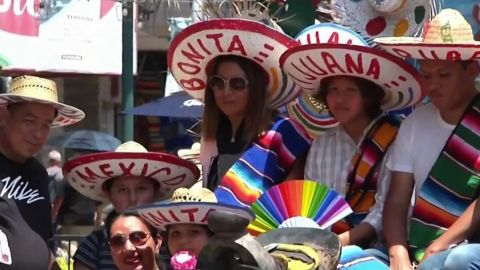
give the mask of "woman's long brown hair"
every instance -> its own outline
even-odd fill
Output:
[[[244,118],[244,127],[242,137],[249,143],[255,140],[257,136],[268,129],[271,123],[274,110],[270,108],[267,91],[267,84],[268,84],[266,72],[256,63],[244,57],[233,55],[222,55],[214,59],[213,72],[207,77],[217,74],[220,64],[227,62],[237,63],[245,73],[249,82],[248,87],[249,94],[247,106]],[[214,97],[212,90],[208,85],[205,92],[205,106],[203,118],[203,136],[205,140],[215,140],[217,135],[219,123],[219,119],[225,116],[216,103]]]

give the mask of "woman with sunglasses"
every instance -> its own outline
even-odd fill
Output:
[[[268,188],[289,178],[303,178],[304,159],[310,145],[310,139],[301,125],[290,119],[280,116],[276,109],[291,100],[298,94],[298,90],[279,69],[279,56],[289,47],[297,45],[294,40],[274,29],[257,22],[237,19],[215,19],[194,24],[186,28],[176,36],[168,53],[169,68],[177,81],[191,96],[204,101],[201,159],[204,175],[204,187],[214,190],[219,201],[242,206],[251,205],[260,194]]]
[[[133,213],[127,213],[117,214],[113,212],[107,217],[105,223],[107,234],[114,263],[121,270],[139,269],[148,270],[161,270],[156,259],[159,253],[160,247],[162,243],[162,238],[155,228],[138,215]]]

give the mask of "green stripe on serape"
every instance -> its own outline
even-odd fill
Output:
[[[459,164],[449,156],[442,154],[436,162],[430,173],[430,175],[439,177],[434,179],[440,183],[447,187],[455,193],[461,196],[468,197],[472,197],[476,191],[478,184],[478,178],[476,175],[472,175],[472,172]],[[465,185],[460,185],[457,183],[470,183]]]
[[[425,245],[425,243],[430,243],[431,239],[435,239],[441,236],[444,232],[444,230],[435,226],[426,224],[418,221],[419,220],[413,219],[411,220],[410,235],[415,235],[415,237],[412,237],[409,241],[410,245],[416,247]]]
[[[461,126],[458,126],[455,132],[455,134],[456,134],[460,137],[468,144],[472,146],[477,149],[479,149],[480,147],[480,137],[465,126],[463,125],[459,125]]]

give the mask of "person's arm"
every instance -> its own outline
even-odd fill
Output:
[[[457,244],[463,241],[472,235],[480,229],[480,202],[477,198],[473,203],[472,202],[466,210],[449,228],[445,233],[430,244],[426,250],[424,256],[422,260],[423,261],[433,254],[443,251],[447,249],[452,245]]]
[[[99,230],[96,230],[91,233],[85,238],[83,240],[79,245],[73,257],[74,261],[74,269],[87,270],[93,270],[97,268],[99,261],[99,253],[100,245],[101,241],[105,241],[105,239],[101,236],[103,232]]]
[[[414,186],[414,181],[413,174],[404,172],[393,171],[391,175],[391,181],[383,212],[383,228],[389,256],[390,260],[390,269],[411,269],[411,262],[409,258],[407,239],[407,221],[411,198]]]
[[[340,240],[342,244],[342,246],[353,245],[365,246],[370,242],[376,237],[376,231],[369,223],[363,222],[351,229],[339,235]]]

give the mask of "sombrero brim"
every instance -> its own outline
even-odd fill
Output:
[[[104,182],[112,178],[122,176],[141,176],[154,179],[160,184],[160,189],[158,192],[158,200],[162,200],[170,198],[174,190],[181,187],[189,187],[199,178],[200,174],[198,167],[193,163],[172,155],[161,153],[152,152],[140,153],[116,152],[106,152],[86,155],[68,161],[63,167],[64,175],[69,182],[71,186],[85,196],[98,201],[108,202],[108,198],[106,193],[103,189]]]
[[[180,202],[166,203],[158,202],[153,204],[145,205],[134,209],[131,211],[135,211],[147,220],[152,225],[155,227],[163,230],[166,226],[176,224],[189,224],[208,225],[207,220],[208,213],[212,211],[221,211],[236,214],[251,221],[253,220],[255,216],[251,210],[247,208],[230,205],[226,205],[217,203],[203,202]]]
[[[308,94],[301,94],[298,98],[291,102],[287,106],[287,112],[290,117],[296,120],[302,124],[306,129],[311,138],[313,139],[327,131],[327,130],[337,126],[339,122],[334,118],[333,118],[327,110],[320,111],[311,101],[312,97]]]
[[[431,10],[431,5],[430,0],[406,0],[403,7],[396,11],[385,13],[379,12],[372,5],[370,1],[333,0],[331,6],[334,11],[334,18],[336,22],[361,32],[362,34],[373,37],[390,36],[413,36],[421,30],[426,20],[430,18]],[[384,3],[388,4],[389,0]]]
[[[451,44],[427,43],[423,42],[422,38],[413,38],[405,37],[399,38],[386,37],[382,38],[376,38],[375,40],[381,48],[392,54],[401,58],[425,59],[457,61],[476,60],[480,60],[480,42],[476,41],[468,42],[469,43]]]
[[[308,93],[313,94],[317,92],[323,79],[334,76],[350,76],[362,78],[372,81],[384,89],[386,97],[382,107],[385,111],[395,110],[413,105],[421,101],[424,95],[423,86],[421,82],[420,76],[414,68],[402,60],[382,51],[367,47],[351,45],[337,44],[309,44],[300,46],[290,49],[282,55],[280,62],[283,69],[302,89]]]
[[[177,83],[189,94],[196,99],[203,100],[207,82],[207,74],[215,58],[221,55],[238,55],[252,60],[260,65],[268,76],[268,84],[267,89],[272,107],[279,107],[294,99],[299,93],[299,88],[295,86],[281,70],[278,61],[282,53],[288,49],[298,45],[297,41],[286,35],[270,27],[258,22],[241,19],[214,19],[197,23],[186,28],[178,34],[172,42],[167,55],[168,66]]]
[[[85,117],[85,113],[81,110],[72,106],[65,104],[32,97],[28,97],[14,94],[0,94],[0,106],[5,106],[12,103],[23,102],[32,102],[46,104],[51,105],[58,111],[58,115],[53,122],[51,126],[52,128],[74,124],[80,121]]]

